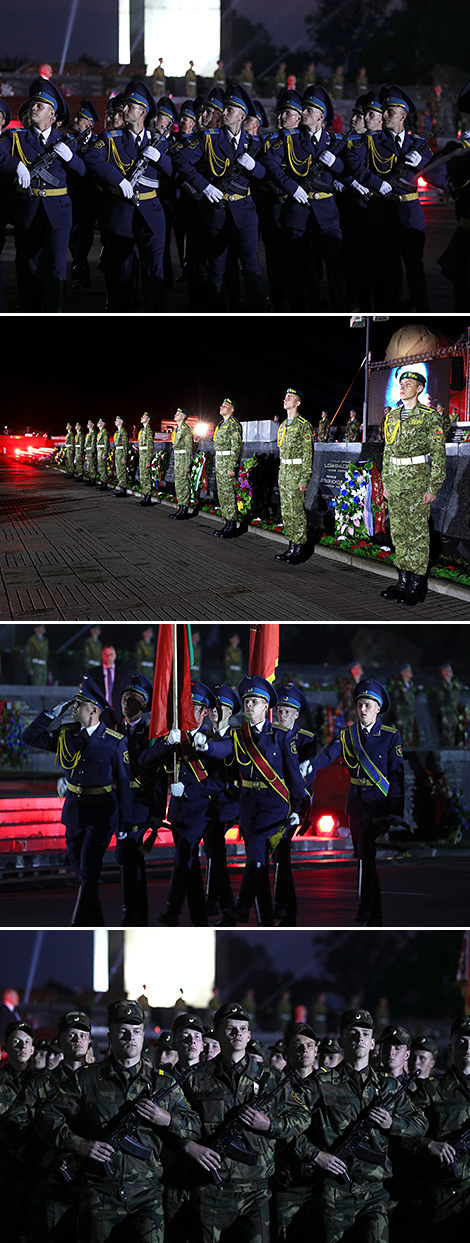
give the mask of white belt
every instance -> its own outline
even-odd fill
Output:
[[[143,665],[153,668],[154,666],[153,662],[149,661],[141,661],[140,663]]]
[[[38,658],[32,658],[32,663],[35,663],[46,664],[46,660]]]
[[[428,463],[431,461],[430,454],[422,455],[408,457],[390,457],[390,463],[393,465],[414,465]]]
[[[174,450],[174,454],[177,454],[186,453],[186,449],[182,449],[178,450]]]
[[[223,456],[229,456],[231,452],[230,450],[216,450],[216,455]]]
[[[125,446],[116,446],[115,451],[116,452],[120,451],[123,452],[125,448]]]
[[[287,464],[288,465],[294,464],[298,465],[298,464],[302,465],[303,459],[293,459],[281,458],[281,465]]]

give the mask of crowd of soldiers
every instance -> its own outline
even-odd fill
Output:
[[[2,237],[8,220],[14,224],[18,291],[21,311],[61,311],[69,247],[72,255],[72,277],[78,288],[90,285],[89,255],[97,225],[101,239],[100,267],[106,283],[108,311],[130,312],[142,301],[145,311],[162,311],[165,286],[172,281],[170,241],[173,230],[186,288],[188,311],[241,310],[241,277],[244,285],[244,305],[249,311],[388,310],[400,310],[405,271],[411,309],[424,312],[428,307],[424,264],[425,224],[416,181],[422,171],[433,185],[455,191],[459,226],[441,261],[444,273],[453,284],[456,309],[467,309],[470,261],[462,219],[468,217],[467,131],[451,144],[450,163],[435,158],[425,139],[409,131],[414,100],[397,84],[359,93],[347,134],[338,138],[333,129],[334,105],[326,89],[312,81],[303,93],[286,87],[277,101],[275,127],[270,129],[262,101],[254,100],[241,82],[214,86],[205,97],[188,98],[179,109],[168,95],[156,99],[145,83],[135,79],[108,101],[105,129],[95,133],[99,120],[93,101],[85,98],[72,122],[65,99],[50,80],[37,78],[20,110],[21,129],[4,128],[0,143]],[[267,287],[258,261],[260,236],[264,244]],[[5,128],[10,118],[7,101],[0,99],[0,115]]]
[[[108,1008],[109,1050],[100,1060],[91,1049],[92,1024],[86,1012],[71,1008],[59,1018],[56,1040],[59,1064],[42,1069],[41,1049],[34,1050],[34,1029],[18,1016],[7,1025],[3,1046],[7,1059],[0,1068],[0,1176],[2,1188],[2,1236],[6,1243],[43,1243],[68,1239],[104,1243],[122,1236],[151,1243],[217,1243],[226,1231],[245,1243],[278,1243],[316,1238],[322,1243],[339,1243],[354,1231],[370,1243],[448,1243],[449,1236],[458,1243],[467,1238],[470,1188],[470,1128],[469,1123],[470,1017],[458,1016],[451,1025],[448,1070],[436,1070],[437,1044],[425,1031],[412,1035],[397,1022],[388,1024],[375,1039],[373,1014],[359,1005],[342,1013],[338,1035],[320,1039],[310,1023],[291,1021],[269,1053],[252,1037],[249,1011],[237,1000],[219,1004],[207,1029],[197,1013],[181,1010],[169,1031],[145,1047],[145,1011],[140,1001],[113,1001]]]

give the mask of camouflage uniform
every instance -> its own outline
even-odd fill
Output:
[[[129,443],[129,439],[127,431],[123,427],[116,431],[114,438],[115,468],[118,486],[125,489],[128,483],[126,466],[127,462]]]
[[[417,401],[413,409],[407,411],[401,408],[394,409],[388,415],[384,426],[385,440],[382,475],[383,485],[388,491],[388,502],[391,535],[395,546],[396,564],[400,569],[422,576],[426,575],[429,558],[429,505],[423,503],[422,498],[425,492],[437,494],[446,477],[446,451],[441,418],[435,410],[422,405]],[[409,459],[425,459],[411,463]]]
[[[243,444],[241,425],[235,415],[231,414],[228,418],[224,419],[215,429],[214,436],[216,479],[219,504],[221,515],[226,521],[236,521],[238,515],[237,502],[237,485],[236,476],[239,468]],[[227,471],[235,471],[233,479],[228,477]]]
[[[84,643],[83,652],[83,666],[84,672],[88,672],[92,669],[101,668],[101,662],[102,644],[100,639],[95,639],[91,636],[88,636]]]
[[[456,1243],[462,1243],[467,1238],[470,1224],[470,1152],[458,1154],[456,1161],[460,1178],[455,1178],[447,1165],[440,1165],[438,1159],[429,1155],[424,1166],[425,1180],[424,1204],[427,1215],[428,1232],[426,1238],[434,1243],[446,1243],[449,1239]],[[455,1142],[457,1132],[461,1129],[466,1130],[470,1127],[470,1079],[452,1067],[446,1074],[418,1082],[416,1097],[429,1122],[429,1131],[426,1137],[417,1142],[416,1149],[425,1157],[429,1140]]]
[[[243,655],[241,647],[234,647],[230,643],[224,653],[224,658],[225,682],[230,686],[238,685],[242,675]]]
[[[137,673],[143,674],[151,680],[155,669],[155,648],[152,642],[148,643],[142,637],[136,645],[134,651],[135,668]]]
[[[440,740],[441,745],[445,747],[454,747],[456,743],[459,709],[459,700],[462,689],[460,683],[454,680],[450,682],[441,677],[433,692],[437,708]]]
[[[31,685],[41,686],[46,685],[47,679],[47,671],[48,653],[49,647],[47,638],[41,638],[34,633],[28,640],[24,649],[24,662],[29,679]]]
[[[142,427],[138,435],[139,463],[139,474],[141,491],[143,495],[150,496],[152,491],[152,481],[151,468],[154,452],[154,434],[150,424],[145,427]]]
[[[80,431],[75,434],[75,454],[74,458],[75,472],[76,476],[80,478],[83,476],[83,464],[84,442],[84,433]]]
[[[346,426],[344,438],[344,442],[353,442],[362,441],[362,424],[360,419],[357,415],[353,420],[349,420]]]
[[[95,430],[88,430],[85,437],[84,447],[85,451],[86,465],[87,475],[89,479],[94,481],[96,477],[96,434]]]
[[[185,93],[187,98],[194,99],[196,95],[197,80],[195,71],[191,67],[187,69],[185,76]]]
[[[11,1145],[8,1141],[6,1127],[8,1127],[7,1117],[20,1097],[30,1077],[30,1071],[27,1066],[22,1072],[15,1071],[7,1061],[0,1068],[0,1135],[1,1139],[0,1150],[0,1183],[2,1235],[2,1243],[19,1243],[25,1227],[26,1206],[25,1199],[28,1182],[27,1172],[20,1166],[13,1153]]]
[[[75,437],[73,431],[67,431],[65,439],[66,461],[66,468],[68,473],[73,474],[74,468]]]
[[[275,1172],[272,1182],[274,1217],[277,1240],[281,1243],[306,1243],[312,1236],[312,1187],[314,1176],[311,1166],[304,1163],[296,1154],[296,1139],[288,1141],[277,1140],[275,1156]],[[303,1079],[295,1075],[289,1088],[296,1099],[303,1101],[311,1112],[318,1095],[316,1084],[316,1073],[314,1072]]]
[[[313,451],[313,441],[311,424],[297,412],[293,418],[284,420],[278,432],[278,444],[280,456],[279,475],[279,486],[283,527],[286,538],[296,545],[304,545],[307,539],[307,529],[305,493],[301,492],[299,484],[308,485],[312,473]]]
[[[149,1161],[120,1150],[112,1157],[110,1175],[100,1163],[88,1163],[89,1171],[81,1189],[79,1211],[80,1237],[90,1243],[102,1243],[111,1236],[114,1227],[131,1218],[132,1238],[150,1243],[163,1243],[162,1172],[161,1150],[164,1142],[181,1151],[189,1140],[197,1137],[198,1126],[179,1087],[171,1090],[172,1076],[155,1069],[144,1058],[134,1067],[126,1069],[109,1056],[99,1063],[84,1068],[50,1101],[45,1102],[40,1114],[40,1132],[61,1152],[79,1153],[80,1137],[106,1140],[126,1108],[136,1101],[142,1092],[149,1094],[168,1083],[168,1095],[160,1105],[171,1113],[171,1124],[163,1129],[142,1119],[138,1123],[138,1141],[152,1149]]]
[[[394,723],[400,732],[403,746],[407,748],[413,746],[414,736],[414,705],[417,691],[413,680],[406,682],[398,675],[390,691],[390,696],[392,707]]]
[[[328,442],[329,438],[330,428],[330,423],[328,418],[320,420],[317,431],[317,438],[320,443]]]
[[[107,468],[107,459],[109,447],[109,436],[106,429],[101,429],[98,434],[96,443],[97,455],[97,463],[99,479],[101,484],[106,484],[108,479]]]
[[[188,507],[191,499],[190,476],[193,455],[194,439],[192,431],[187,422],[183,422],[173,433],[172,440],[174,455],[174,470],[175,476],[176,498],[179,505]]]

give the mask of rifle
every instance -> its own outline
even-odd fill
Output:
[[[118,1122],[110,1132],[100,1137],[105,1142],[115,1147],[116,1152],[121,1151],[145,1161],[149,1160],[152,1154],[152,1148],[141,1141],[138,1134],[138,1127],[145,1121],[138,1112],[137,1106],[140,1102],[147,1101],[158,1104],[160,1100],[169,1095],[175,1088],[183,1083],[200,1068],[206,1068],[203,1063],[201,1067],[193,1065],[173,1077],[172,1082],[164,1085],[160,1088],[149,1094],[145,1087],[138,1098],[129,1105]],[[114,1172],[110,1161],[100,1162],[90,1158],[90,1172],[105,1172],[108,1177],[112,1177]],[[66,1154],[60,1166],[60,1172],[66,1183],[74,1182],[74,1174],[70,1172],[69,1167],[72,1154]]]
[[[243,1132],[246,1128],[239,1116],[240,1112],[248,1105],[253,1105],[261,1111],[269,1101],[276,1097],[279,1092],[295,1075],[295,1071],[289,1070],[271,1090],[262,1092],[257,1096],[253,1090],[250,1100],[237,1107],[221,1125],[214,1141],[210,1141],[209,1147],[223,1157],[229,1157],[245,1165],[254,1166],[257,1162],[257,1154],[249,1150],[245,1145],[241,1143]],[[218,1171],[212,1171],[215,1182],[220,1185],[223,1181]]]
[[[451,1143],[455,1151],[455,1157],[451,1164],[443,1170],[441,1172],[443,1180],[452,1183],[461,1181],[463,1176],[458,1164],[459,1157],[470,1153],[470,1127],[468,1124],[466,1128],[457,1133],[457,1138],[447,1137],[449,1143]]]
[[[132,174],[127,179],[134,190],[133,199],[134,203],[138,205],[140,201],[140,195],[136,185],[141,185],[149,187],[155,190],[158,185],[158,180],[147,178],[143,175],[150,162],[149,158],[146,154],[148,147],[157,148],[162,141],[168,136],[166,131],[162,134],[158,133],[154,134],[141,154],[134,163]]]
[[[39,155],[33,163],[30,170],[31,178],[40,177],[42,180],[55,187],[59,187],[59,179],[53,176],[49,170],[56,159],[59,158],[55,152],[55,145],[49,148]],[[68,145],[76,144],[76,149],[80,152],[87,145],[90,140],[92,131],[89,127],[84,133],[77,135],[61,135],[58,140]]]
[[[406,157],[410,152],[402,152],[393,168],[385,179],[391,184],[395,195],[401,199],[412,191],[414,185],[416,185],[415,178],[418,174],[413,171],[412,166],[406,165]],[[433,141],[442,133],[442,129],[433,134],[429,139],[425,139],[425,145],[431,150]],[[413,175],[413,180],[411,181],[403,175],[401,170],[406,167]],[[410,150],[418,151],[418,147],[414,146]]]
[[[384,1165],[385,1161],[385,1156],[368,1146],[367,1141],[370,1137],[371,1124],[370,1115],[373,1110],[384,1105],[388,1108],[395,1101],[406,1092],[409,1086],[419,1078],[419,1073],[415,1071],[404,1078],[398,1089],[391,1097],[387,1095],[387,1087],[378,1090],[373,1098],[356,1121],[350,1124],[345,1133],[341,1135],[332,1147],[330,1151],[347,1165],[355,1159]],[[336,1175],[343,1183],[350,1184],[352,1180],[347,1169],[343,1175]]]

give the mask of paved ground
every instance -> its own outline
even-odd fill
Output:
[[[452,312],[454,308],[451,285],[443,277],[437,261],[445,249],[456,226],[454,204],[433,201],[429,203],[423,202],[427,234],[425,253],[425,266],[430,311],[441,311]],[[104,279],[98,267],[101,245],[97,233],[90,254],[91,285],[89,289],[82,291],[73,289],[71,280],[69,263],[64,311],[69,314],[82,313],[102,314],[106,308],[106,295]],[[19,312],[15,273],[15,253],[12,229],[10,227],[0,263],[0,269],[4,295],[4,310],[14,314]],[[164,310],[171,313],[181,313],[186,311],[187,285],[179,280],[180,268],[174,240],[171,248],[174,277],[173,286],[165,291]],[[260,245],[259,254],[262,275],[266,277],[264,250]],[[135,312],[143,312],[143,305],[138,302]],[[383,306],[374,309],[386,313],[390,308]],[[362,311],[371,311],[373,307],[361,307]],[[323,292],[327,300],[326,285]],[[358,308],[344,308],[351,311]],[[407,293],[405,284],[404,297]]]
[[[132,497],[121,500],[69,480],[57,470],[3,459],[0,468],[0,620],[142,620],[297,621],[385,620],[389,621],[468,620],[470,603],[429,592],[426,602],[405,616],[395,604],[381,600],[380,592],[391,579],[313,554],[307,563],[293,568],[273,559],[282,546],[276,538],[265,538],[253,532],[228,542],[212,538],[219,523],[201,514],[187,523],[170,523],[168,505],[137,508]]]
[[[389,863],[378,865],[383,896],[384,926],[409,928],[452,927],[460,928],[468,925],[468,896],[470,880],[470,859],[435,859]],[[326,928],[352,927],[357,906],[356,891],[356,868],[354,864],[338,865],[326,864],[294,872],[299,908],[298,926]],[[75,898],[72,887],[51,888],[44,883],[44,889],[25,892],[0,893],[0,927],[64,927],[69,924]],[[108,927],[117,927],[121,925],[120,884],[107,881],[101,885],[101,897],[105,922]],[[159,912],[164,911],[169,882],[169,871],[161,871],[149,881],[149,906],[151,927],[155,924]],[[190,925],[186,903],[181,918],[181,925]],[[238,890],[239,869],[232,873],[234,891]],[[252,914],[250,926],[256,925]]]

